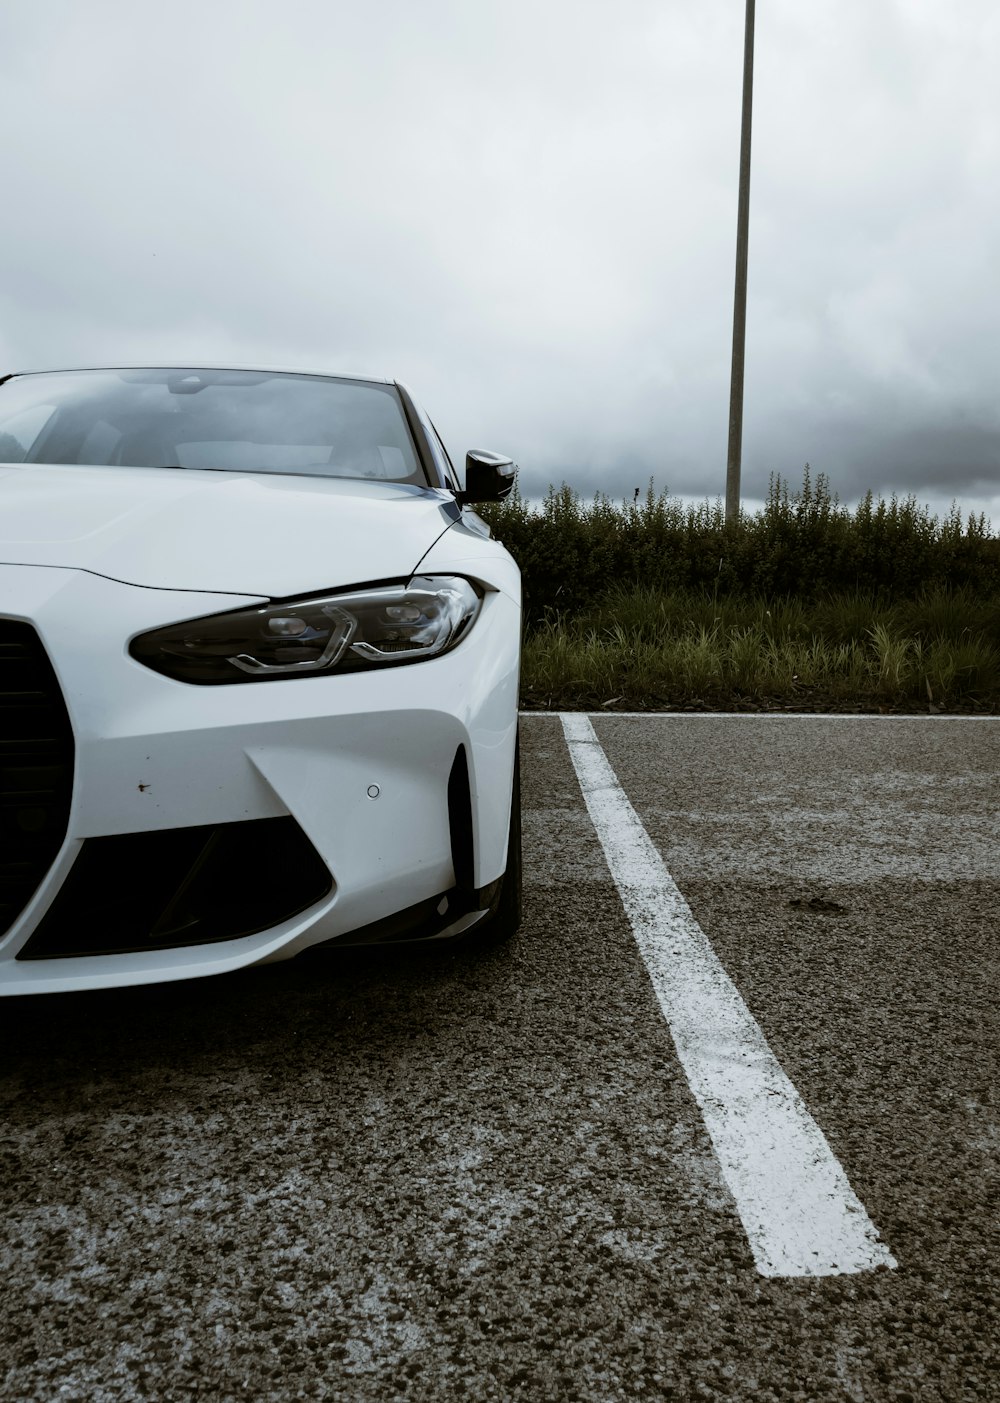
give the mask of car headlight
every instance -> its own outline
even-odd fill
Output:
[[[435,658],[456,645],[473,624],[481,606],[481,594],[466,578],[428,576],[352,592],[336,593],[229,612],[191,620],[137,636],[130,645],[130,654],[143,664],[170,677],[190,683],[219,684],[339,674]]]

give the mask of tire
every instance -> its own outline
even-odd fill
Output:
[[[495,901],[494,911],[476,930],[476,936],[485,945],[494,946],[506,943],[517,933],[522,921],[522,850],[519,736],[515,743],[514,767],[508,845],[507,867],[500,881],[500,889]]]

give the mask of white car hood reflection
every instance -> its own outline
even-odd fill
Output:
[[[287,597],[299,593],[409,575],[457,515],[449,493],[378,481],[170,469],[27,465],[0,467],[0,563],[76,568],[144,587]]]

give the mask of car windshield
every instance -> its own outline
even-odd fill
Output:
[[[310,374],[194,369],[110,369],[19,375],[0,384],[0,463],[160,467],[374,479],[427,485],[395,386]]]

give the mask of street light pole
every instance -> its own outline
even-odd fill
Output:
[[[750,165],[755,0],[746,0],[742,117],[739,182],[733,337],[725,517],[727,524],[738,522],[740,510],[740,479],[741,471],[748,245]]]

